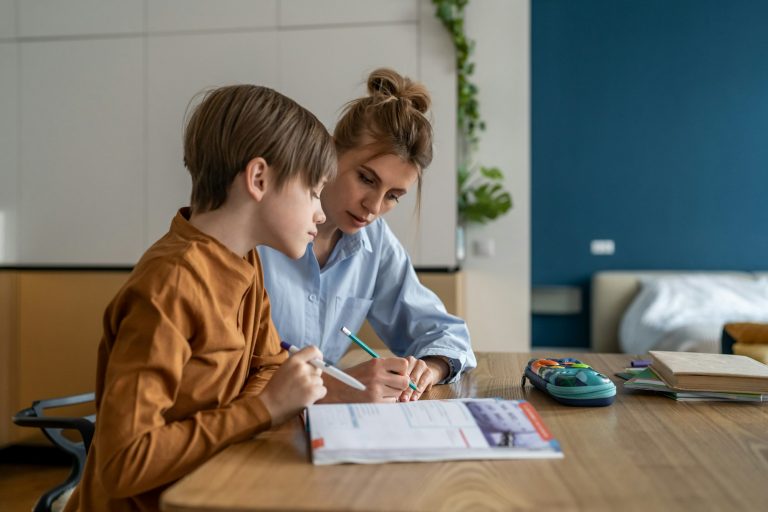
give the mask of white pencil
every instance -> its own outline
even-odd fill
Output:
[[[313,359],[309,361],[309,363],[331,376],[352,387],[361,391],[366,390],[366,386],[356,379],[339,369],[319,359]],[[297,347],[285,341],[281,341],[281,347],[293,354],[299,351]]]

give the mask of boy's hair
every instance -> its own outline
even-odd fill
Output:
[[[393,154],[416,166],[418,170],[418,191],[417,198],[421,198],[422,172],[431,163],[433,154],[433,133],[431,123],[427,115],[431,101],[429,93],[423,84],[411,80],[388,68],[379,68],[370,73],[367,83],[368,96],[359,98],[346,104],[342,116],[334,129],[334,140],[339,154],[349,150],[366,145],[370,145],[380,150],[380,154]]]
[[[314,115],[289,98],[269,88],[255,85],[236,85],[217,88],[206,92],[202,100],[189,117],[184,134],[184,164],[192,178],[191,209],[195,212],[215,210],[225,202],[230,187],[235,178],[253,158],[262,157],[275,172],[275,185],[277,190],[293,178],[300,177],[307,188],[314,188],[325,178],[332,179],[336,172],[337,160],[333,142],[327,130]]]

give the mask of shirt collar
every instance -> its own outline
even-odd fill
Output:
[[[199,230],[190,222],[191,212],[188,206],[178,211],[171,224],[171,232],[185,240],[198,243],[211,257],[220,262],[221,266],[218,271],[226,275],[221,275],[221,279],[234,279],[241,282],[245,287],[249,286],[253,281],[257,266],[257,257],[255,253],[255,249],[250,251],[244,258],[236,254],[223,244],[213,237]]]
[[[326,265],[328,267],[346,259],[363,250],[372,254],[373,250],[367,228],[363,228],[352,234],[348,234],[342,233],[342,237],[337,243]]]

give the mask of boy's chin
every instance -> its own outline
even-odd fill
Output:
[[[288,257],[295,260],[303,257],[308,249],[308,245],[299,246],[298,244],[292,247],[283,245],[275,244],[267,244],[267,246],[282,253],[283,254]]]

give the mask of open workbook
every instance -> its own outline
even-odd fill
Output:
[[[481,459],[558,458],[563,456],[558,442],[553,437],[531,404],[525,401],[493,399],[457,399],[453,400],[429,400],[391,404],[322,404],[310,406],[307,411],[308,430],[310,435],[313,463],[317,465],[344,463],[377,463],[399,461],[427,461]]]

